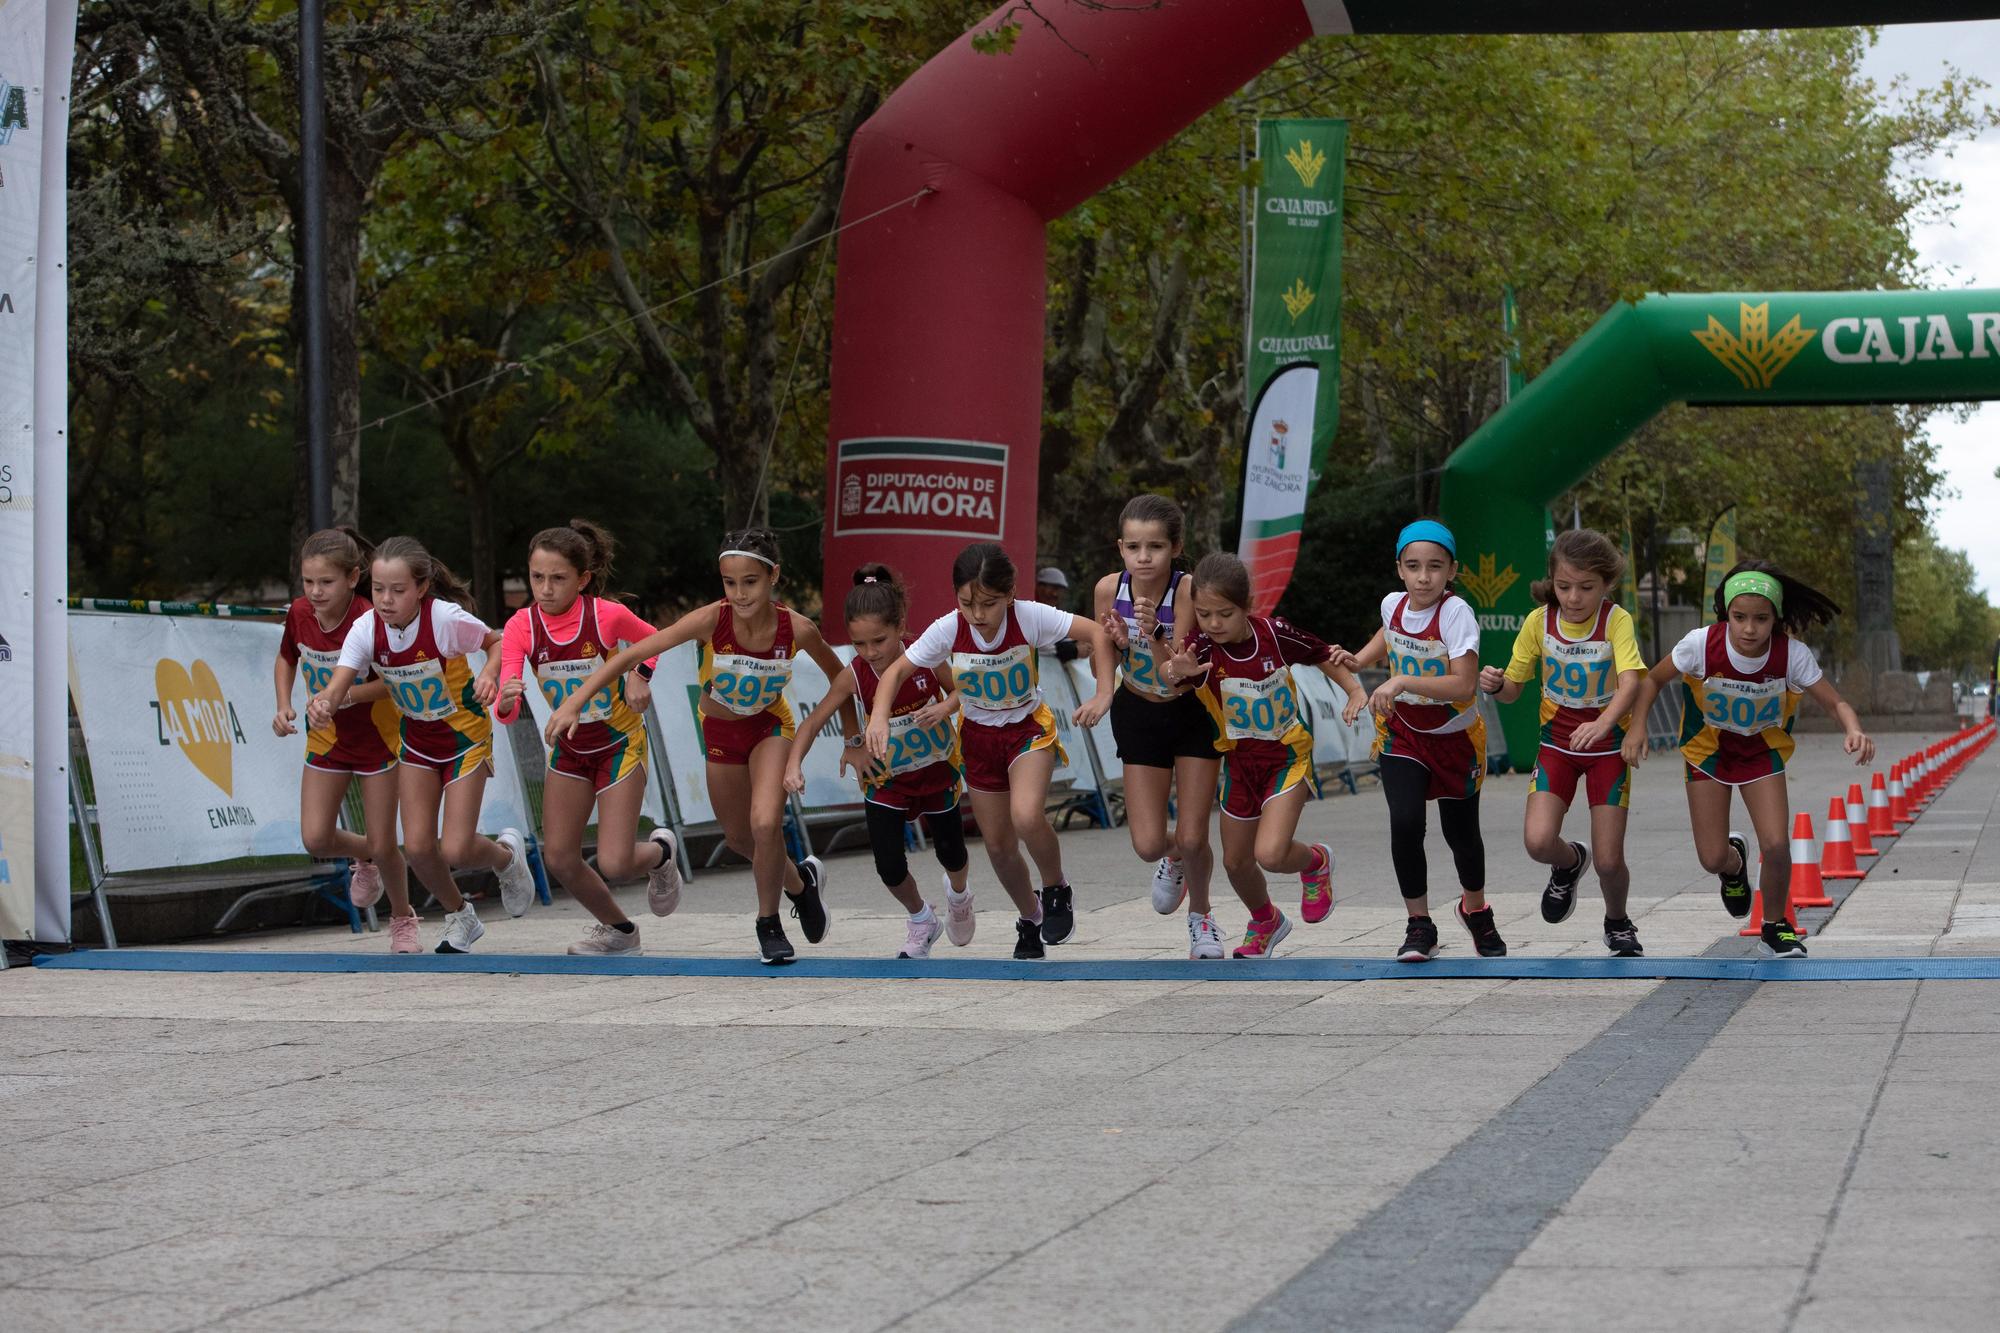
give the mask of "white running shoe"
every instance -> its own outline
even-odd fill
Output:
[[[467,901],[459,911],[447,913],[445,917],[443,938],[434,952],[441,954],[456,953],[469,953],[473,944],[484,935],[484,928],[471,902]]]
[[[930,915],[925,921],[912,918],[907,922],[907,932],[905,944],[897,956],[900,959],[928,959],[932,947],[943,931],[943,924],[933,906]]]
[[[950,881],[950,877],[947,873],[944,877],[945,899],[945,929],[947,937],[954,946],[963,947],[970,944],[974,936],[976,925],[973,894],[969,889],[961,894],[953,890]]]
[[[1190,941],[1190,960],[1221,960],[1224,956],[1223,942],[1219,928],[1212,914],[1200,914],[1189,912],[1187,918]]]
[[[518,918],[526,913],[535,899],[535,887],[532,873],[527,864],[524,838],[518,830],[510,827],[502,830],[495,839],[510,854],[510,862],[497,873],[503,906],[510,916]]]
[[[1180,858],[1169,856],[1160,859],[1156,867],[1152,887],[1152,907],[1158,914],[1169,915],[1179,908],[1185,896],[1185,870]]]
[[[569,946],[566,952],[570,955],[630,955],[637,956],[643,953],[636,924],[630,931],[620,931],[610,925],[593,921],[581,940]]]
[[[673,832],[664,828],[656,828],[649,835],[649,841],[661,847],[663,854],[661,864],[647,873],[647,892],[649,908],[656,917],[670,915],[677,908],[681,895],[682,879],[676,859],[676,842]]]
[[[356,859],[351,862],[349,893],[351,903],[358,909],[365,910],[373,906],[381,897],[384,887],[379,868],[370,860]]]

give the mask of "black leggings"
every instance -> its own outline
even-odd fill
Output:
[[[1405,900],[1427,897],[1427,861],[1425,852],[1426,810],[1430,771],[1422,764],[1406,758],[1386,755],[1380,763],[1380,783],[1390,811],[1392,857],[1400,891]],[[1439,823],[1445,840],[1452,852],[1461,885],[1466,891],[1483,892],[1485,879],[1484,851],[1478,816],[1478,793],[1464,799],[1438,800]]]
[[[886,887],[899,887],[909,876],[905,837],[905,819],[902,812],[873,802],[864,805],[867,828],[877,871]],[[955,807],[947,812],[925,815],[937,860],[949,872],[957,872],[967,865],[968,857],[960,811]]]

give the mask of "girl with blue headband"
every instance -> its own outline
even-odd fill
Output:
[[[1763,919],[1759,951],[1773,958],[1803,958],[1807,950],[1789,919],[1790,817],[1784,771],[1795,744],[1791,733],[1799,698],[1809,694],[1845,731],[1844,750],[1865,766],[1875,750],[1853,710],[1826,679],[1811,649],[1791,635],[1834,618],[1840,608],[1823,594],[1760,561],[1744,561],[1725,575],[1714,596],[1715,623],[1689,632],[1643,679],[1633,714],[1644,718],[1659,690],[1678,675],[1683,697],[1681,748],[1696,853],[1703,868],[1719,877],[1724,908],[1737,919],[1749,915],[1753,890],[1746,838],[1728,827],[1732,791],[1741,796],[1760,843]],[[1648,751],[1643,727],[1627,734],[1622,751],[1628,763],[1639,765]]]
[[[1454,911],[1482,957],[1504,956],[1507,950],[1484,896],[1485,859],[1478,819],[1478,795],[1485,772],[1485,729],[1476,707],[1479,628],[1475,612],[1450,586],[1457,570],[1455,537],[1442,523],[1425,518],[1404,527],[1396,542],[1396,568],[1405,590],[1387,595],[1381,605],[1382,627],[1359,653],[1336,650],[1335,664],[1351,668],[1386,662],[1391,676],[1366,699],[1352,698],[1343,715],[1351,724],[1366,706],[1375,712],[1381,783],[1390,811],[1392,860],[1408,916],[1407,936],[1397,954],[1399,961],[1422,962],[1436,956],[1439,934],[1429,913],[1427,860],[1424,847],[1427,803],[1438,801],[1440,827],[1453,856],[1462,891]]]

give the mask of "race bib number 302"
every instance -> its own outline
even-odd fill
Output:
[[[442,663],[434,658],[405,665],[377,664],[376,669],[383,678],[399,713],[406,718],[424,721],[442,721],[453,713],[455,706],[447,690]]]

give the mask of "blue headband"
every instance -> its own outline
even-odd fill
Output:
[[[1449,529],[1435,520],[1423,519],[1408,524],[1399,533],[1396,543],[1396,552],[1398,559],[1409,544],[1419,541],[1430,541],[1443,547],[1455,561],[1456,556],[1455,539]]]

